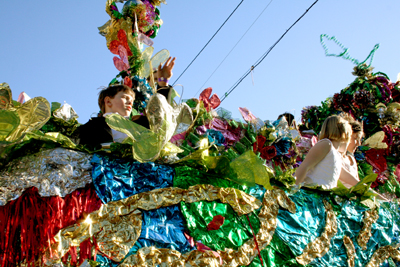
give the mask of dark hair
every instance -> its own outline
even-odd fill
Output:
[[[135,92],[129,87],[125,85],[118,84],[116,85],[111,85],[106,88],[102,89],[99,93],[98,102],[98,104],[102,113],[105,113],[105,103],[104,101],[106,97],[114,98],[114,97],[118,92],[122,91],[127,92],[125,91],[131,92],[134,96],[135,94]]]
[[[294,116],[290,113],[284,113],[278,116],[278,120],[282,118],[284,116],[286,120],[287,121],[289,126],[292,125],[293,119],[294,121]]]
[[[360,122],[354,119],[350,114],[346,113],[341,113],[340,116],[344,118],[344,119],[348,121],[351,126],[353,134],[354,133],[364,132],[363,131],[363,124]]]

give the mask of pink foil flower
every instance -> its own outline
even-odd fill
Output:
[[[126,71],[128,70],[130,66],[129,67],[128,55],[127,51],[123,45],[119,45],[118,48],[118,53],[120,57],[121,58],[115,57],[113,58],[114,64],[116,68],[120,71]]]
[[[255,119],[256,121],[256,117],[246,108],[243,108],[239,107],[239,110],[241,114],[245,121],[250,122],[254,121]]]

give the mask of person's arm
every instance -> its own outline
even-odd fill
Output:
[[[358,177],[353,176],[350,172],[343,167],[342,168],[341,173],[339,179],[339,180],[348,184],[352,186],[356,185],[359,181],[357,178]]]
[[[303,162],[301,164],[296,171],[295,175],[296,177],[296,185],[300,184],[305,180],[307,172],[314,167],[328,154],[331,149],[331,144],[330,142],[326,140],[327,141],[322,141],[317,143],[316,145],[311,148]]]

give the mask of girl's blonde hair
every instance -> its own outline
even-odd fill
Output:
[[[340,141],[344,141],[346,142],[350,140],[352,134],[352,130],[351,126],[346,120],[341,117],[336,115],[331,115],[333,116],[328,117],[324,122],[319,135],[319,140],[321,140],[325,138],[332,140]]]

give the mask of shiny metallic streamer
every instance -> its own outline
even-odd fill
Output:
[[[0,205],[4,205],[10,201],[18,198],[28,187],[37,187],[41,196],[59,196],[64,197],[78,188],[81,188],[92,182],[91,175],[91,171],[92,167],[90,163],[91,155],[82,152],[61,148],[52,149],[43,151],[36,154],[26,156],[15,160],[9,163],[0,173]]]
[[[354,267],[355,265],[355,257],[356,253],[354,245],[352,241],[348,236],[344,236],[343,238],[343,242],[346,249],[347,257],[347,262],[349,267]]]
[[[399,262],[400,260],[400,251],[398,250],[398,246],[393,246],[387,245],[389,246],[385,246],[381,247],[375,251],[372,257],[366,266],[367,267],[377,267],[382,266],[380,265],[384,263],[384,261],[390,257],[394,260]]]
[[[217,258],[215,253],[219,254],[222,260],[222,266],[227,266],[249,265],[256,256],[258,252],[253,238],[237,250],[229,249],[212,253],[203,251],[195,250],[185,254],[180,254],[179,252],[171,250],[162,250],[152,247],[140,249],[137,254],[127,257],[121,266],[150,266],[147,264],[162,262],[167,266],[221,266]],[[294,214],[297,208],[284,191],[278,188],[272,190],[268,190],[264,195],[263,204],[259,214],[260,224],[260,230],[256,237],[260,249],[264,249],[271,242],[277,223],[277,217],[280,207],[287,209]],[[171,254],[175,255],[172,258]]]
[[[69,250],[71,246],[77,246],[89,237],[94,236],[99,244],[108,242],[105,248],[114,250],[108,251],[99,250],[106,255],[111,255],[112,259],[116,261],[120,261],[128,254],[130,247],[124,250],[122,245],[128,238],[130,243],[134,244],[137,240],[141,230],[141,213],[137,209],[151,210],[176,204],[182,201],[191,203],[203,200],[211,201],[218,200],[224,203],[228,203],[240,215],[247,214],[259,208],[261,204],[259,200],[237,189],[229,188],[218,188],[211,185],[197,185],[189,188],[188,190],[176,188],[164,188],[138,194],[122,200],[111,202],[102,206],[99,210],[91,213],[83,223],[74,225],[59,231],[55,238],[56,241],[52,247],[53,254],[47,253],[46,257],[49,263],[56,263]],[[130,217],[125,222],[131,220],[133,225],[124,223],[125,228],[121,229],[117,225],[124,216]],[[107,225],[107,234],[103,235],[99,232]]]
[[[303,254],[297,257],[296,258],[297,262],[303,265],[306,265],[312,262],[315,258],[324,256],[329,250],[331,238],[336,235],[337,231],[337,225],[336,216],[331,205],[324,199],[324,205],[326,209],[326,213],[325,228],[321,236],[317,238],[313,241],[309,243],[303,251]]]
[[[357,238],[357,242],[360,247],[364,250],[367,248],[367,244],[369,240],[372,235],[371,230],[372,226],[379,218],[379,213],[377,209],[372,209],[374,210],[366,210],[364,214],[363,225],[363,226]]]

